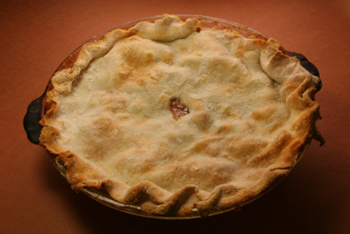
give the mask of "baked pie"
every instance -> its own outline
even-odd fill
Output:
[[[50,88],[44,99],[45,112],[40,122],[43,127],[40,138],[40,143],[64,169],[66,178],[74,190],[90,189],[121,204],[139,207],[143,213],[160,217],[191,217],[194,209],[202,217],[238,208],[269,190],[289,173],[313,138],[323,141],[314,123],[320,118],[319,105],[314,99],[320,80],[301,66],[300,61],[282,48],[276,40],[260,38],[256,36],[244,37],[239,32],[223,29],[202,27],[200,19],[192,18],[183,21],[177,16],[166,15],[155,22],[141,22],[130,28],[113,30],[107,33],[99,40],[84,44],[73,65],[55,73],[51,80]]]

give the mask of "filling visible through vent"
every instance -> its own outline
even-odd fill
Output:
[[[181,117],[185,115],[190,113],[189,110],[189,108],[183,104],[179,98],[173,98],[171,99],[170,100],[170,108],[173,114],[174,119],[178,120]]]

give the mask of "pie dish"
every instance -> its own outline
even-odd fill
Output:
[[[201,217],[237,209],[268,191],[289,174],[304,152],[312,139],[325,143],[315,124],[319,117],[319,105],[315,100],[315,94],[320,88],[320,79],[302,64],[304,58],[298,58],[280,46],[278,42],[244,26],[207,17],[198,17],[165,15],[118,27],[84,44],[67,59],[53,76],[43,96],[35,102],[40,109],[40,144],[48,151],[57,167],[76,192],[82,191],[105,205],[134,214],[160,218],[176,218]]]

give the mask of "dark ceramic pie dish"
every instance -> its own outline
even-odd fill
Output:
[[[35,144],[40,144],[39,139],[42,127],[39,122],[50,107],[46,102],[46,93],[52,88],[50,80],[43,94],[38,98],[34,100],[29,104],[27,112],[24,119],[24,127],[29,141]],[[115,201],[110,197],[103,192],[105,191],[97,191],[93,189],[83,189],[82,191],[91,198],[109,207],[131,214],[155,218],[178,219],[193,218],[200,217],[195,208],[189,217],[161,217],[148,214],[142,211],[140,207],[122,204]],[[253,37],[265,40],[269,38],[256,31],[242,25],[224,20],[210,17],[195,15],[178,15],[183,20],[190,18],[196,18],[200,20],[202,28],[211,28],[215,27],[219,29],[225,29],[233,31],[237,31],[242,35],[246,37]],[[290,56],[296,56],[300,61],[302,66],[312,74],[319,77],[318,69],[302,55],[298,53],[289,51],[283,48],[280,48],[284,53]],[[81,46],[69,55],[57,69],[55,72],[68,68],[71,68],[76,60],[82,46]],[[158,16],[154,17],[151,17],[130,22],[116,27],[108,31],[119,28],[122,29],[127,29],[132,27],[142,21],[147,21],[152,22],[163,17],[164,16]],[[63,176],[65,176],[65,169],[55,159],[51,154],[50,157],[56,167]],[[87,43],[101,39],[106,32],[90,39]],[[307,141],[303,148],[304,153],[309,143]],[[323,83],[319,82],[317,89],[321,89]],[[269,189],[273,188],[276,184],[273,184]],[[211,215],[218,214],[223,212],[209,214]],[[265,190],[261,195],[267,192]]]

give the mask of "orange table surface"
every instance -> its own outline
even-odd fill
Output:
[[[350,47],[350,1],[332,0],[325,1],[285,0],[257,1],[248,0],[242,1],[207,0],[149,1],[121,1],[115,0],[86,1],[16,0],[18,1],[0,1],[0,40],[1,62],[0,69],[1,131],[0,180],[1,184],[0,201],[0,233],[206,233],[311,233],[326,234],[330,233],[345,234],[350,233],[350,125],[348,119],[350,112]],[[28,104],[42,94],[49,79],[57,67],[72,51],[92,37],[120,24],[137,19],[164,14],[194,14],[216,17],[240,23],[278,40],[286,49],[304,54],[308,59],[318,67],[324,88],[317,94],[316,100],[320,103],[322,119],[316,122],[327,143],[322,147],[314,140],[303,158],[286,179],[274,190],[250,204],[244,206],[240,212],[231,212],[203,219],[168,221],[132,216],[106,207],[81,194],[74,193],[64,179],[53,166],[44,149],[28,141],[22,123]]]

